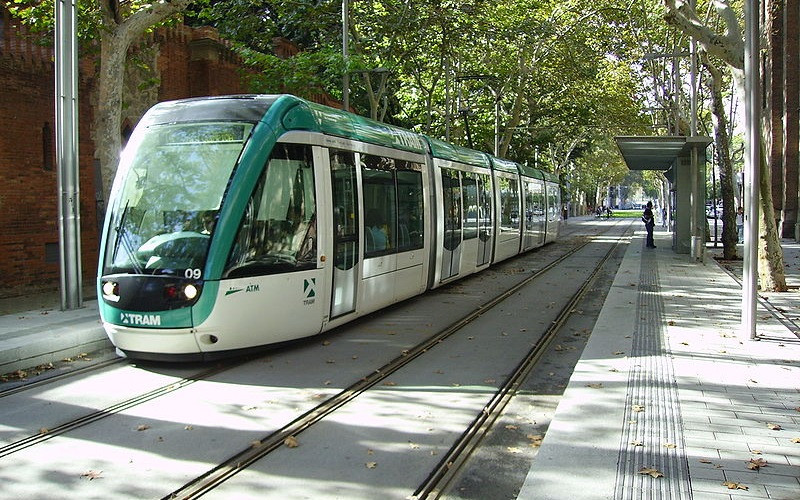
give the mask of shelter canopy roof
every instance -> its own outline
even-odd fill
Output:
[[[679,156],[688,155],[692,147],[698,147],[705,148],[711,141],[710,137],[700,136],[693,137],[679,136],[619,136],[614,139],[629,169],[634,170],[669,170]]]

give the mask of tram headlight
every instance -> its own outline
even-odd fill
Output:
[[[104,281],[102,285],[102,290],[103,298],[110,301],[117,302],[120,300],[119,289],[119,283],[112,281]]]
[[[164,297],[170,300],[185,301],[192,301],[199,296],[201,289],[200,285],[191,283],[183,285],[177,284],[171,284],[165,287],[164,292]]]
[[[198,287],[193,284],[189,284],[184,288],[183,293],[188,300],[192,300],[198,296],[199,292],[199,291]]]

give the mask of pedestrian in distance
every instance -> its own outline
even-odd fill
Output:
[[[737,210],[735,219],[736,223],[738,240],[738,243],[743,243],[744,231],[744,214],[743,207],[739,206]]]
[[[654,216],[652,209],[652,202],[648,202],[642,216],[642,220],[645,224],[645,228],[647,232],[646,247],[651,248],[656,248],[653,237],[653,232],[655,223]]]

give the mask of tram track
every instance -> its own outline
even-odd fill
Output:
[[[452,323],[438,333],[404,351],[392,360],[364,375],[357,381],[262,439],[252,446],[235,454],[231,458],[163,498],[195,498],[202,495],[283,445],[287,438],[296,436],[385,380],[503,301],[585,247],[591,240],[586,239],[504,291],[481,305],[471,313]],[[25,449],[90,425],[108,417],[130,410],[142,404],[183,389],[199,381],[208,380],[249,362],[267,357],[269,353],[262,356],[254,356],[195,373],[170,383],[95,411],[14,442],[0,448],[0,459]],[[52,378],[0,393],[0,398],[53,382]],[[448,469],[453,469],[451,461],[443,461]],[[618,225],[615,224],[606,228],[600,236]],[[114,360],[103,365],[107,366],[125,360]],[[86,373],[93,368],[88,367],[80,373]],[[563,311],[568,311],[573,306],[567,305]],[[507,384],[514,386],[511,376]],[[71,377],[74,373],[67,373],[64,377]]]
[[[164,497],[163,500],[198,498],[217,487],[261,459],[284,446],[290,446],[297,436],[380,383],[438,345],[492,308],[496,306],[569,258],[588,245],[591,241],[584,241],[549,263],[504,292],[496,296],[479,308],[361,379],[349,387],[299,417],[285,426],[257,441],[250,447],[239,452],[224,462]],[[509,376],[492,399],[482,410],[425,481],[415,492],[412,498],[436,498],[443,488],[453,477],[501,411],[518,386],[539,359],[564,322],[573,312],[573,308],[585,294],[597,274],[609,259],[624,238],[624,233],[617,243],[606,253],[588,278],[562,309],[556,319]]]
[[[589,291],[597,276],[618,249],[625,237],[624,233],[615,245],[611,247],[598,263],[592,272],[562,308],[542,337],[536,341],[530,350],[504,382],[491,400],[434,469],[423,484],[416,490],[411,498],[416,499],[438,499],[458,473],[485,436],[522,383],[540,360],[569,317],[573,315],[576,307]]]
[[[198,373],[194,375],[160,387],[93,412],[51,428],[42,428],[38,433],[0,447],[0,459],[21,450],[48,440],[71,431],[88,425],[99,420],[132,408],[143,403],[176,391],[189,385],[232,368],[231,366],[218,366]]]
[[[130,363],[126,358],[115,357],[110,359],[93,363],[89,365],[77,368],[71,369],[65,372],[39,378],[29,381],[23,381],[18,384],[8,388],[0,389],[0,399],[26,391],[40,388],[47,385],[63,381],[76,376],[89,374],[107,367],[119,364]]]

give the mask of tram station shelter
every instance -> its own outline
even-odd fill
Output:
[[[697,258],[702,258],[706,236],[705,190],[706,182],[706,150],[712,139],[705,136],[617,136],[615,141],[629,169],[634,170],[662,170],[670,185],[669,209],[672,232],[672,248],[676,253],[689,254]]]

